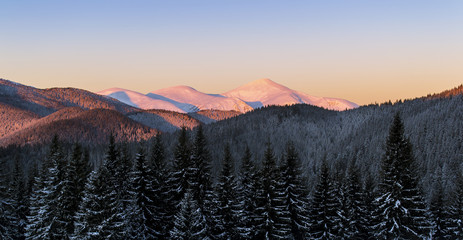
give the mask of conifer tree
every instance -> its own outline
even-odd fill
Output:
[[[336,236],[341,239],[349,239],[350,232],[349,231],[349,224],[350,220],[349,216],[350,208],[349,210],[350,200],[348,197],[347,190],[348,187],[346,181],[345,183],[345,178],[341,178],[334,182],[335,196],[337,203],[337,210],[336,208],[337,216],[337,226],[335,227],[336,231]]]
[[[128,219],[124,217],[127,215],[128,207],[126,206],[129,200],[127,196],[131,196],[126,191],[128,191],[128,184],[122,181],[128,180],[128,173],[122,172],[120,165],[121,160],[120,153],[116,146],[114,136],[110,135],[107,153],[103,164],[97,172],[93,172],[83,194],[84,198],[79,208],[77,215],[75,234],[76,238],[107,239],[125,239],[129,237],[127,230],[129,229],[128,224]]]
[[[133,192],[134,198],[130,210],[130,223],[131,221],[130,234],[132,239],[155,239],[156,234],[155,229],[155,217],[156,213],[153,204],[155,200],[154,192],[151,184],[152,182],[152,172],[146,161],[144,150],[140,148],[137,154],[135,162],[135,166],[131,174],[133,187]]]
[[[368,199],[367,199],[365,191],[362,185],[363,185],[360,179],[360,171],[354,159],[349,164],[345,178],[341,178],[337,184],[336,190],[338,201],[338,226],[336,227],[338,236],[343,239],[369,239],[370,225],[370,219],[369,217],[373,208],[369,209],[367,205],[369,201],[373,201]],[[374,199],[373,195],[371,199]]]
[[[450,216],[451,226],[448,232],[452,237],[454,239],[463,239],[463,175],[459,169],[455,177],[454,186],[455,189],[451,197]]]
[[[174,152],[173,171],[168,181],[172,191],[173,191],[171,195],[172,197],[171,201],[177,206],[183,198],[183,196],[189,187],[189,178],[188,171],[191,166],[191,152],[188,139],[186,127],[182,127],[179,135],[178,142],[175,148]]]
[[[206,220],[206,237],[210,239],[220,239],[216,236],[218,236],[222,233],[220,227],[219,229],[216,225],[220,223],[221,219],[220,220],[219,209],[218,193],[214,189],[210,191],[207,191],[206,194],[204,203],[204,207],[205,211],[201,213],[205,216]]]
[[[82,155],[82,150],[80,145],[76,143],[73,148],[70,161],[68,163],[63,181],[61,182],[62,186],[62,189],[57,200],[60,213],[58,218],[64,229],[67,235],[71,235],[74,231],[74,218],[75,214],[78,209],[80,203],[81,197],[78,191],[78,184],[83,181],[78,180],[77,167],[81,161]]]
[[[229,145],[227,144],[224,150],[224,157],[221,174],[220,174],[217,186],[217,210],[216,215],[217,221],[214,227],[217,229],[217,239],[238,239],[240,236],[239,222],[242,212],[242,206],[237,197],[238,192],[237,189],[237,183],[234,174],[233,162],[230,151]]]
[[[42,175],[36,178],[33,189],[34,189],[30,199],[30,206],[28,219],[29,223],[26,227],[26,239],[54,239],[58,238],[65,239],[69,237],[59,219],[60,211],[58,201],[62,186],[62,181],[64,177],[63,168],[64,157],[62,151],[58,138],[55,136],[52,141],[49,154],[42,167]]]
[[[132,170],[133,166],[132,162],[132,158],[128,149],[127,143],[122,143],[120,146],[120,157],[116,158],[117,164],[115,170],[116,171],[115,175],[116,179],[115,180],[117,187],[119,198],[121,200],[123,209],[127,209],[131,203],[132,199],[131,191],[132,187],[132,183],[130,177],[130,173]]]
[[[449,208],[444,198],[444,193],[442,185],[442,179],[440,171],[437,176],[433,185],[433,193],[431,197],[430,207],[430,211],[432,215],[432,239],[452,239],[452,236],[450,232],[452,226],[450,218]]]
[[[375,239],[374,237],[375,231],[374,226],[376,226],[379,221],[375,215],[375,211],[377,210],[376,203],[375,198],[376,200],[376,183],[373,177],[370,173],[368,173],[364,180],[363,189],[364,196],[363,201],[363,206],[365,207],[365,211],[362,215],[361,220],[361,224],[362,228],[359,234],[363,239]]]
[[[285,239],[290,238],[291,233],[290,220],[290,215],[287,207],[283,185],[281,181],[282,177],[276,165],[275,157],[270,143],[268,143],[264,153],[264,157],[262,173],[262,190],[258,199],[259,203],[257,209],[260,218],[260,222],[258,228],[257,238],[262,239]]]
[[[240,175],[238,191],[237,195],[239,200],[242,201],[243,207],[243,212],[240,219],[240,239],[253,239],[257,232],[257,224],[259,223],[259,219],[256,213],[257,204],[257,200],[259,185],[259,180],[256,167],[252,161],[252,155],[250,150],[248,146],[246,146],[241,162]]]
[[[76,160],[77,161],[72,161],[70,162],[76,164],[75,168],[76,168],[77,179],[76,186],[76,191],[80,199],[81,200],[83,196],[83,192],[89,176],[92,170],[90,163],[90,158],[88,149],[82,149],[82,147],[81,146],[82,152],[80,156],[78,149],[75,151],[73,151],[72,158]]]
[[[191,150],[190,145],[188,140],[188,136],[186,127],[182,127],[179,133],[178,137],[177,144],[174,149],[174,158],[172,162],[172,167],[169,169],[166,183],[167,189],[167,193],[164,195],[167,196],[166,202],[169,208],[167,212],[167,217],[170,221],[166,225],[168,231],[172,230],[174,223],[174,216],[180,209],[180,203],[184,197],[186,191],[190,188],[189,177],[189,170],[191,170]]]
[[[170,233],[170,239],[181,240],[208,240],[207,233],[206,220],[201,210],[192,196],[191,190],[188,189],[185,193],[179,205],[179,210],[174,218],[174,226]]]
[[[192,165],[190,165],[189,180],[192,190],[193,196],[198,203],[199,207],[203,209],[204,203],[206,196],[207,191],[211,191],[210,166],[210,156],[209,152],[207,148],[207,143],[203,131],[202,124],[197,127],[196,133],[193,144],[191,155],[192,159]]]
[[[337,214],[338,204],[335,194],[335,190],[330,176],[329,169],[324,158],[320,171],[317,184],[312,198],[311,207],[311,211],[309,215],[310,219],[310,226],[309,235],[310,239],[335,239],[337,236],[337,230],[339,219]]]
[[[100,170],[99,176],[102,184],[101,198],[103,203],[105,204],[101,213],[104,218],[99,228],[99,236],[103,238],[112,239],[120,239],[127,238],[128,221],[124,218],[127,213],[128,205],[131,198],[129,191],[130,182],[128,168],[125,166],[121,166],[123,161],[119,150],[116,145],[114,136],[110,136],[108,149],[104,163]]]
[[[376,232],[375,237],[379,239],[418,239],[428,236],[429,230],[429,222],[427,222],[427,211],[418,186],[418,180],[414,173],[414,159],[411,145],[408,139],[404,135],[404,128],[400,115],[396,113],[386,143],[386,152],[383,158],[382,173],[382,179],[380,187],[380,197],[377,198],[378,207],[377,216],[380,221],[375,227]]]
[[[16,229],[14,225],[17,221],[17,218],[14,216],[12,200],[8,193],[7,174],[2,171],[5,169],[1,169],[0,172],[0,239],[13,240],[17,234]],[[1,165],[5,165],[3,161]]]
[[[343,205],[344,212],[344,216],[347,221],[343,227],[345,227],[344,232],[344,238],[349,239],[368,239],[368,233],[370,230],[368,226],[369,220],[366,219],[370,214],[367,209],[366,203],[365,194],[360,177],[360,171],[354,160],[350,162],[349,167],[347,171],[347,175],[343,190],[344,192],[345,201]]]
[[[196,129],[191,150],[191,163],[189,166],[187,174],[189,184],[192,191],[193,197],[197,202],[199,207],[202,211],[202,212],[206,217],[208,229],[207,232],[208,237],[213,235],[211,227],[214,223],[212,222],[214,218],[212,215],[214,211],[212,207],[213,203],[211,203],[216,198],[212,184],[210,170],[210,165],[211,159],[209,151],[207,147],[207,142],[203,132],[203,128],[200,124]]]
[[[14,223],[16,230],[14,231],[15,235],[14,235],[13,239],[25,239],[25,228],[27,223],[28,209],[27,193],[24,180],[23,172],[18,158],[15,158],[13,171],[12,175],[12,179],[8,195],[11,200],[11,206],[13,214]]]
[[[302,174],[302,166],[297,152],[292,142],[289,142],[286,147],[286,151],[281,170],[282,173],[285,192],[285,198],[291,218],[291,232],[294,239],[299,240],[304,239],[308,230],[308,199],[307,201],[308,192],[305,180]]]
[[[159,239],[166,239],[169,235],[169,231],[172,227],[170,223],[172,222],[173,212],[175,211],[175,207],[169,201],[169,187],[166,183],[169,177],[169,172],[166,165],[165,158],[164,147],[162,141],[161,135],[156,135],[152,148],[150,160],[152,176],[152,185],[154,197],[153,202],[153,216],[155,237]]]
[[[105,239],[99,236],[99,232],[101,224],[104,220],[105,216],[104,217],[102,213],[106,203],[103,202],[101,195],[104,190],[103,188],[105,187],[104,179],[102,179],[99,171],[92,171],[86,184],[83,193],[83,198],[80,205],[75,217],[75,224],[74,239]]]

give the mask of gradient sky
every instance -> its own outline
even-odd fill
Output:
[[[409,0],[365,1],[360,0],[292,1],[215,0],[211,1],[139,0],[19,1],[0,1],[0,77],[41,88],[54,87],[75,87],[96,91],[112,87],[121,87],[145,93],[153,90],[176,85],[190,85],[203,92],[221,93],[260,78],[269,78],[279,83],[312,95],[344,98],[362,104],[415,97],[452,88],[463,83],[463,0],[432,1],[424,0]]]

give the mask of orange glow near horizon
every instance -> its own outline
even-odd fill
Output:
[[[343,98],[361,105],[392,100],[413,98],[453,88],[463,83],[463,34],[461,30],[463,1],[450,0],[445,3],[432,1],[332,1],[328,3],[315,1],[296,1],[289,3],[266,1],[235,1],[229,2],[197,1],[151,1],[129,2],[125,1],[97,2],[84,1],[74,3],[31,1],[27,3],[8,2],[0,3],[3,13],[0,17],[2,29],[2,43],[0,49],[1,78],[40,88],[61,87],[76,87],[95,92],[114,87],[124,88],[144,93],[176,85],[187,85],[207,93],[222,93],[256,79],[267,78],[293,89],[315,96]]]

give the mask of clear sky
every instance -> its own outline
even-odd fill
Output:
[[[178,1],[174,0],[106,0],[52,1],[2,0],[0,4],[0,77],[41,88],[70,86],[96,91],[112,87],[121,87],[145,93],[154,90],[175,85],[189,85],[203,92],[221,93],[260,78],[268,78],[294,89],[316,96],[340,97],[362,104],[415,97],[448,89],[463,83],[463,0],[431,0],[343,0],[296,1],[218,0],[205,1],[199,0]]]

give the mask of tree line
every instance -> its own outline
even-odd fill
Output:
[[[200,125],[196,128],[194,136],[190,139],[186,128],[182,128],[173,151],[173,159],[167,159],[162,135],[157,135],[149,145],[139,143],[136,156],[132,156],[126,144],[116,144],[114,137],[110,137],[103,163],[99,166],[91,166],[89,152],[78,144],[74,145],[71,152],[66,154],[57,136],[53,139],[47,156],[40,168],[29,173],[30,178],[25,178],[18,160],[10,173],[2,173],[0,185],[0,239],[7,239],[428,239],[457,239],[463,237],[463,175],[457,175],[455,193],[450,197],[444,196],[442,189],[442,178],[436,177],[431,200],[427,202],[421,190],[413,150],[398,113],[392,122],[383,155],[377,157],[381,162],[381,173],[360,172],[356,159],[350,159],[344,172],[334,172],[325,157],[317,170],[316,183],[312,186],[308,186],[301,159],[294,144],[288,141],[282,157],[276,157],[271,141],[263,144],[263,159],[258,164],[249,148],[244,145],[240,161],[233,159],[229,144],[223,146],[221,170],[214,179],[210,170],[211,156],[206,138]]]

